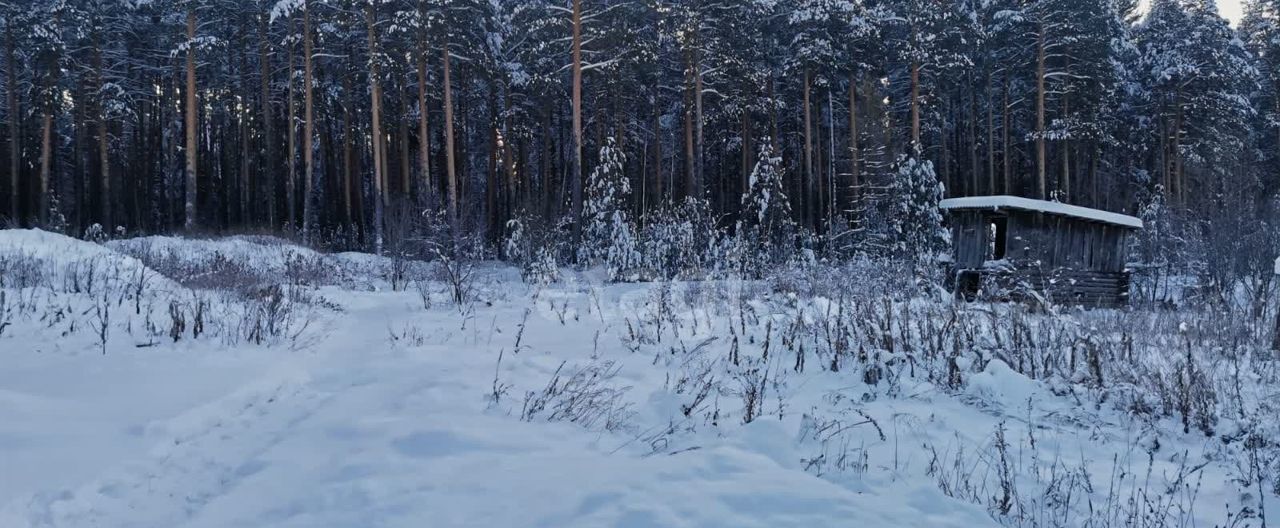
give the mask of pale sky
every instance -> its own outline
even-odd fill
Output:
[[[1243,15],[1243,4],[1245,0],[1216,0],[1218,8],[1223,17],[1225,18],[1234,26],[1238,24]],[[1144,12],[1148,4],[1148,0],[1142,0],[1140,3],[1141,8]]]
[[[1220,13],[1234,25],[1238,24],[1242,16],[1242,9],[1243,0],[1217,0],[1217,2]]]

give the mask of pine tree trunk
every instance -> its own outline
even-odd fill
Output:
[[[813,144],[812,105],[811,103],[812,77],[810,70],[806,68],[803,74],[803,110],[804,144],[803,161],[804,165],[800,190],[801,217],[807,226],[812,227],[814,218],[811,195],[814,175]]]
[[[916,151],[921,147],[921,128],[920,105],[919,97],[920,91],[920,66],[918,62],[912,62],[910,71],[911,77],[911,95],[910,108],[911,130],[911,140],[912,156],[916,155]]]
[[[967,149],[965,149],[969,157],[971,173],[970,177],[971,187],[969,191],[972,196],[982,194],[982,175],[979,145],[977,141],[977,125],[979,113],[977,105],[977,97],[976,90],[970,89],[969,94],[970,100],[967,133]]]
[[[49,220],[50,205],[49,186],[51,175],[52,153],[52,131],[54,122],[52,112],[49,107],[53,103],[45,101],[45,109],[42,117],[41,148],[41,159],[39,189],[40,208],[39,213],[39,219],[42,224],[47,224]]]
[[[1045,31],[1043,21],[1038,25],[1037,46],[1036,93],[1036,153],[1038,198],[1047,199],[1046,151],[1045,124],[1045,108],[1046,88],[1045,84],[1046,66]]]
[[[706,186],[704,170],[705,162],[703,103],[703,76],[701,67],[700,41],[695,35],[695,46],[692,52],[693,56],[692,73],[694,77],[694,106],[695,112],[694,121],[695,143],[694,178],[694,196],[699,199],[705,198],[705,190]]]
[[[417,55],[417,66],[419,125],[419,176],[421,184],[420,193],[425,196],[432,196],[432,186],[430,166],[430,152],[429,115],[427,103],[427,53],[425,37],[419,36]],[[425,4],[419,0],[419,12],[425,12]]]
[[[383,179],[385,170],[381,153],[383,138],[381,118],[381,108],[382,98],[377,43],[376,22],[377,17],[374,3],[370,2],[366,9],[368,45],[370,57],[369,76],[371,87],[371,151],[374,164],[374,175],[373,182],[374,194],[373,198],[374,210],[375,253],[383,255],[384,205]]]
[[[290,42],[287,53],[287,79],[288,83],[287,96],[287,124],[286,128],[287,136],[287,177],[285,183],[286,218],[285,227],[291,233],[298,228],[297,222],[296,197],[297,163],[296,126],[297,122],[296,109],[296,55],[295,46]],[[294,30],[297,23],[290,21],[290,30]]]
[[[310,4],[310,0],[303,0],[304,82],[304,133],[303,142],[304,176],[302,235],[304,243],[310,243],[310,230],[313,219],[314,183],[314,163],[313,140],[314,131],[313,68],[313,41]]]
[[[498,173],[499,153],[501,140],[499,131],[496,125],[499,121],[497,105],[497,99],[494,86],[489,85],[488,92],[489,122],[496,126],[490,126],[489,137],[488,161],[486,174],[485,197],[485,214],[486,222],[485,227],[491,242],[497,242],[497,237],[499,233],[498,196],[500,178]]]
[[[518,206],[519,191],[517,177],[517,165],[516,154],[513,144],[515,140],[512,133],[513,124],[510,110],[512,106],[512,96],[510,87],[503,83],[505,117],[503,122],[501,147],[505,178],[504,210],[498,226],[499,233],[503,230],[506,221],[510,220]]]
[[[353,89],[351,79],[351,72],[349,67],[343,71],[342,78],[343,102],[343,115],[342,120],[343,140],[342,193],[343,217],[346,225],[350,225],[354,222],[353,211],[353,191],[356,186],[353,180],[354,150],[353,142],[355,133],[352,116],[352,108],[353,102],[351,95]]]
[[[663,162],[662,144],[661,113],[657,98],[658,97],[656,85],[653,106],[653,125],[654,147],[654,174],[655,198],[660,202],[665,201],[664,190],[664,172],[662,168]]]
[[[265,166],[261,173],[266,186],[266,215],[267,225],[273,229],[277,226],[276,210],[275,171],[278,166],[274,127],[271,104],[271,56],[269,52],[269,42],[267,28],[268,15],[264,13],[259,19],[258,34],[259,40],[258,44],[261,91],[261,110],[263,125],[263,148],[265,155]]]
[[[994,101],[993,94],[994,88],[992,84],[991,74],[988,68],[986,75],[986,92],[987,96],[986,103],[986,146],[987,192],[991,195],[999,194],[996,188],[995,163],[994,111]]]
[[[83,220],[86,214],[83,206],[87,203],[85,190],[89,174],[88,161],[83,149],[87,142],[87,129],[85,125],[88,99],[85,93],[84,79],[76,79],[74,87],[70,92],[70,124],[71,154],[67,159],[63,173],[70,175],[71,190],[70,194],[71,200],[63,201],[67,194],[64,187],[59,196],[59,212],[64,216],[70,215],[65,224],[70,233],[81,232],[86,227]],[[61,139],[67,137],[62,133],[55,131]],[[59,183],[68,182],[64,177]]]
[[[937,175],[940,181],[945,183],[944,187],[959,190],[962,194],[964,189],[960,189],[964,184],[963,180],[958,181],[953,178],[951,161],[954,131],[954,127],[947,126],[947,122],[954,122],[953,100],[950,96],[939,98],[940,112],[943,116],[939,134],[938,146],[940,151],[938,155]]]
[[[12,20],[6,25],[6,56],[8,68],[7,83],[7,99],[9,112],[8,129],[9,134],[10,204],[11,219],[16,222],[21,222],[21,199],[20,188],[21,148],[20,113],[17,94],[17,74],[15,40]]]
[[[47,75],[42,100],[41,150],[38,194],[39,204],[39,223],[46,224],[50,221],[49,217],[51,201],[49,194],[50,183],[52,176],[53,151],[54,147],[52,136],[55,123],[53,113],[56,107],[54,102],[56,83],[56,78],[59,72],[58,58],[51,53],[48,58]]]
[[[238,177],[239,184],[238,211],[238,217],[241,228],[247,228],[250,224],[250,198],[253,151],[252,139],[251,108],[249,101],[253,100],[248,78],[249,69],[247,56],[249,48],[247,22],[243,12],[240,18],[241,39],[238,48],[238,90],[240,94],[240,105],[237,111],[237,117],[239,121],[239,134],[241,147],[240,158],[241,165]]]
[[[187,52],[186,56],[185,131],[186,169],[185,192],[185,222],[184,227],[188,232],[197,226],[197,205],[198,201],[197,190],[197,115],[195,45],[196,19],[194,8],[189,8],[186,17]]]
[[[454,116],[451,83],[451,61],[449,48],[446,42],[442,52],[443,76],[442,85],[444,94],[443,99],[445,152],[448,191],[447,214],[456,233],[458,220],[458,181],[456,172],[454,126]]]
[[[684,121],[683,125],[684,135],[685,164],[684,169],[684,196],[691,197],[695,195],[696,183],[695,167],[696,161],[696,151],[693,127],[693,109],[692,92],[690,75],[686,74],[686,83],[683,113]]]
[[[575,245],[581,240],[583,203],[583,147],[582,124],[582,11],[581,0],[572,0],[572,104],[573,148],[572,182],[573,238]]]
[[[1184,107],[1180,86],[1176,95],[1176,112],[1175,123],[1172,131],[1173,137],[1172,145],[1173,167],[1172,177],[1175,203],[1180,206],[1186,206],[1186,182],[1184,174],[1184,167],[1181,149],[1181,140],[1184,123]]]
[[[769,110],[769,121],[771,145],[775,153],[780,153],[782,149],[780,138],[780,130],[777,110],[774,73],[771,71],[769,76],[767,88],[767,98],[770,103]]]
[[[742,142],[741,161],[740,194],[745,196],[749,192],[750,184],[750,178],[753,168],[753,158],[754,150],[752,142],[751,119],[749,110],[743,109],[741,117],[741,130]]]
[[[1160,171],[1166,197],[1170,205],[1176,205],[1176,184],[1174,172],[1176,152],[1174,147],[1176,131],[1173,130],[1173,118],[1171,114],[1171,109],[1167,107],[1162,108],[1160,121],[1161,131],[1160,158]]]
[[[473,137],[471,130],[471,123],[468,118],[471,114],[468,106],[470,99],[466,97],[456,97],[457,108],[455,112],[455,119],[458,129],[455,140],[456,150],[455,156],[457,173],[456,179],[458,184],[457,199],[459,206],[467,202],[470,195],[472,182],[470,175],[468,143],[467,138]],[[458,71],[459,86],[468,86],[467,70]],[[461,223],[456,234],[461,237]],[[459,208],[458,213],[461,221],[461,212]],[[457,141],[456,138],[462,138],[462,141]]]
[[[1100,145],[1094,144],[1090,151],[1088,156],[1089,162],[1087,175],[1091,192],[1088,206],[1100,209],[1107,209],[1107,205],[1099,203],[1101,202],[1099,189],[1098,170],[1099,159],[1102,151]]]
[[[1070,204],[1073,196],[1073,186],[1070,161],[1071,157],[1071,145],[1069,139],[1063,139],[1061,147],[1062,166],[1061,187],[1060,191],[1062,201]],[[1069,96],[1065,92],[1062,96],[1062,114],[1065,118],[1070,115],[1069,110]]]
[[[101,217],[101,225],[109,234],[112,230],[112,193],[108,137],[108,129],[105,104],[102,100],[105,86],[103,65],[99,40],[95,33],[93,55],[93,64],[98,92],[96,123],[100,183]]]
[[[849,125],[850,131],[849,135],[850,153],[850,187],[852,202],[859,202],[860,185],[860,163],[861,159],[857,88],[857,81],[855,76],[852,72],[849,77]]]
[[[553,174],[555,170],[552,161],[556,156],[556,151],[554,143],[554,131],[552,127],[552,108],[544,107],[541,111],[541,125],[539,163],[541,213],[544,220],[550,221],[553,216]]]
[[[1002,145],[1001,150],[1003,193],[1011,195],[1014,194],[1012,187],[1011,160],[1010,122],[1011,106],[1009,98],[1010,94],[1010,90],[1009,73],[1007,71],[1003,79],[1002,106],[1003,113],[1001,130],[1002,132]]]
[[[406,199],[411,196],[412,178],[412,170],[410,140],[412,126],[407,119],[399,119],[398,124],[399,138],[400,138],[398,151],[399,159],[401,195]],[[400,92],[400,113],[402,117],[408,115],[409,104],[406,100],[407,91],[401,87]]]

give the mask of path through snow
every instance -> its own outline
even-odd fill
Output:
[[[715,440],[679,454],[643,456],[623,436],[589,432],[573,424],[518,421],[518,409],[491,406],[489,399],[499,339],[507,342],[524,310],[521,302],[477,313],[465,330],[458,315],[446,309],[424,315],[407,294],[348,292],[327,341],[313,350],[169,351],[178,356],[149,361],[153,350],[120,348],[104,357],[89,354],[63,357],[0,373],[0,393],[8,403],[0,413],[0,438],[7,438],[3,490],[10,501],[0,514],[0,527],[449,526],[620,526],[976,526],[993,524],[982,509],[946,498],[927,482],[857,492],[795,469],[794,434],[768,421],[752,424],[740,437]],[[505,372],[528,379],[521,390],[543,383],[562,359],[584,358],[590,351],[583,335],[566,333],[554,314],[533,312],[527,350],[506,356]],[[58,478],[26,480],[46,467],[69,478],[86,476],[58,459],[69,455],[102,472],[78,487]],[[59,406],[87,408],[98,414],[92,426],[35,419]],[[423,318],[423,347],[392,346],[387,331]],[[98,449],[93,438],[118,437],[115,449]],[[26,431],[40,434],[25,445],[13,439]],[[48,442],[69,446],[59,450],[40,446]],[[70,382],[82,376],[97,380],[86,384]],[[90,376],[91,365],[111,365]],[[22,488],[33,484],[54,486],[43,490]],[[655,382],[637,377],[637,388]]]

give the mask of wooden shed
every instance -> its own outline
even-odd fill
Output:
[[[1131,232],[1143,228],[1142,220],[1131,216],[1054,202],[1011,196],[978,196],[942,200],[940,206],[947,212],[953,240],[953,258],[947,279],[957,292],[970,299],[981,291],[1004,299],[1040,295],[1052,302],[1099,307],[1121,306],[1129,302],[1129,273],[1126,267],[1126,244]]]

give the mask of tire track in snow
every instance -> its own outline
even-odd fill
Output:
[[[316,390],[307,374],[293,373],[269,378],[253,383],[217,400],[187,411],[168,421],[148,427],[150,432],[166,438],[143,460],[128,462],[94,482],[77,489],[36,493],[27,500],[15,501],[0,511],[0,527],[148,527],[175,526],[189,519],[211,501],[263,468],[256,458],[284,439],[291,428],[311,415],[334,395]]]

